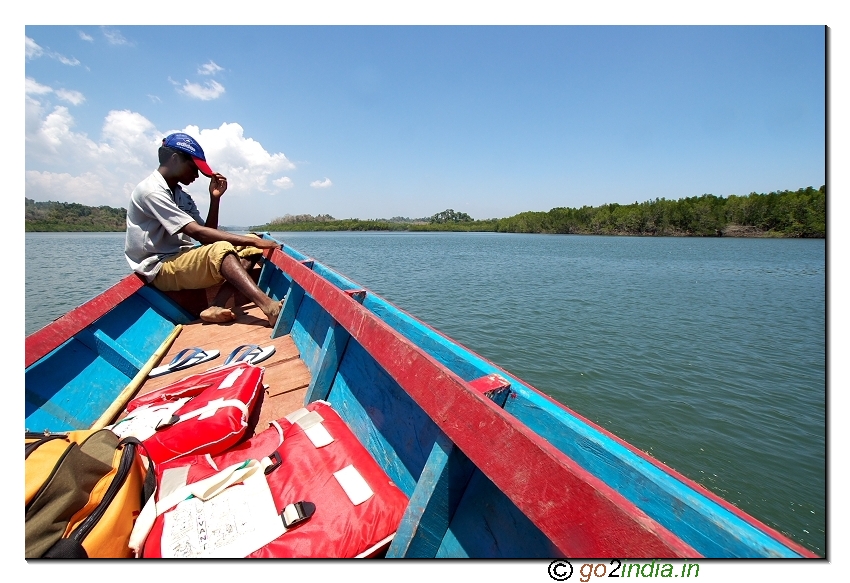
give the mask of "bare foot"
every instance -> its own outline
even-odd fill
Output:
[[[283,300],[277,301],[271,300],[268,305],[268,309],[262,309],[267,318],[271,327],[274,327],[276,323],[282,308]]]
[[[203,321],[213,323],[221,323],[235,320],[236,316],[231,309],[217,306],[211,306],[200,313],[200,317]]]

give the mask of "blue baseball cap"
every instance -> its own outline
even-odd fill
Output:
[[[183,152],[191,156],[200,172],[209,177],[213,176],[214,173],[207,163],[205,157],[203,150],[196,140],[187,134],[183,133],[173,133],[162,140],[162,146],[175,150]]]

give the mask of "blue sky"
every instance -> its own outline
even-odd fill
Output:
[[[131,189],[156,167],[156,145],[168,131],[186,131],[197,136],[213,168],[229,176],[230,190],[223,201],[222,225],[255,225],[288,213],[330,214],[338,218],[423,217],[452,207],[478,218],[510,216],[521,211],[712,194],[726,196],[825,184],[825,31],[820,26],[73,26],[25,26],[26,126],[26,197],[125,207]],[[188,190],[203,209],[207,204],[206,185],[199,179]]]

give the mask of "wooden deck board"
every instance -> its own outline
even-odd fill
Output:
[[[174,343],[158,365],[166,364],[172,360],[177,353],[186,348],[197,347],[207,350],[218,349],[221,355],[215,359],[190,368],[147,380],[136,396],[142,395],[162,388],[187,376],[201,372],[221,364],[234,349],[244,344],[256,344],[262,347],[274,345],[276,353],[258,365],[265,369],[263,381],[268,387],[263,397],[255,431],[261,431],[266,428],[269,422],[278,419],[303,406],[311,376],[308,369],[301,359],[297,348],[289,335],[271,339],[271,328],[261,310],[251,303],[234,310],[238,318],[233,322],[214,324],[197,320],[185,325]]]

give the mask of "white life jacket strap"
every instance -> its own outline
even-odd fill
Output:
[[[222,382],[219,386],[218,390],[232,387],[236,380],[244,373],[246,369],[244,367],[240,367],[230,373]]]
[[[244,481],[263,469],[261,463],[252,459],[232,465],[216,474],[198,482],[190,484],[186,483],[190,466],[166,469],[162,474],[159,492],[161,499],[157,502],[157,491],[150,497],[137,518],[130,536],[129,546],[138,558],[146,539],[152,528],[157,517],[184,500],[194,496],[205,501],[224,491],[230,485]],[[209,458],[212,467],[218,469]]]
[[[350,464],[333,474],[336,479],[348,497],[352,504],[356,506],[366,501],[374,495],[373,491],[357,469]]]
[[[186,487],[190,465],[173,468],[169,468],[163,471],[156,489],[141,511],[135,522],[130,536],[129,547],[133,550],[136,557],[140,556],[142,547],[155,522],[157,515],[156,501],[159,496],[167,497],[176,491]]]
[[[219,471],[219,469],[217,465],[214,461],[209,453],[205,454],[205,456],[206,460],[214,470]]]
[[[308,415],[310,412],[306,408],[302,407],[292,412],[285,416],[285,419],[294,425],[301,417]]]
[[[259,461],[262,467],[265,475],[269,474],[276,470],[282,463],[282,458],[279,452],[276,449],[273,453]]]
[[[171,492],[156,503],[156,514],[159,515],[165,512],[180,502],[190,497],[195,497],[205,501],[215,496],[231,485],[240,482],[263,469],[260,462],[253,459],[231,465],[218,473],[203,480],[186,485]]]
[[[305,501],[300,501],[286,505],[280,515],[285,531],[308,519],[315,513],[315,504]],[[281,465],[282,461],[280,453],[276,450],[270,455],[259,461],[264,470],[264,474],[267,475],[273,472]]]
[[[322,424],[323,418],[317,411],[309,411],[305,408],[301,408],[285,416],[290,423],[299,425],[316,448],[320,448],[333,443],[334,439]]]
[[[247,420],[249,413],[247,405],[238,399],[216,399],[211,401],[204,406],[196,410],[185,413],[179,416],[172,424],[179,423],[197,417],[199,421],[206,419],[215,415],[217,411],[226,407],[237,407],[242,413],[242,419],[244,423]]]
[[[133,526],[128,543],[129,548],[133,551],[136,558],[141,557],[141,550],[146,540],[148,535],[152,529],[156,518],[156,507],[155,500],[157,493],[155,489],[153,493],[139,513]]]
[[[354,558],[367,558],[377,551],[386,546],[394,539],[395,533],[392,533],[371,547],[360,553]]]
[[[314,504],[306,501],[301,501],[288,504],[281,513],[281,517],[283,522],[284,528],[288,530],[301,523],[309,519],[314,513],[316,508]]]
[[[334,442],[334,439],[327,430],[322,423],[317,423],[304,430],[304,433],[310,440],[316,448],[320,448]]]
[[[268,425],[275,427],[279,437],[279,439],[278,448],[284,441],[284,433],[282,428],[278,422],[276,421],[271,421]]]
[[[192,398],[186,397],[169,402],[147,405],[136,409],[108,428],[121,438],[130,436],[135,437],[141,441],[150,438],[160,426],[169,424],[173,414],[188,402]]]

